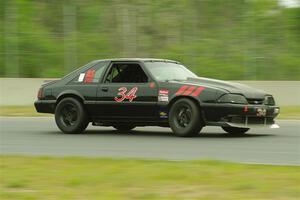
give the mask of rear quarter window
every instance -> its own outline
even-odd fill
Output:
[[[108,66],[109,62],[107,61],[101,61],[103,62],[99,62],[93,66],[81,72],[70,81],[69,84],[81,85],[86,84],[98,84],[106,67]]]

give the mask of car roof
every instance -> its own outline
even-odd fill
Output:
[[[124,62],[135,61],[150,62],[167,62],[176,63],[180,63],[180,62],[172,60],[166,59],[149,58],[148,58],[113,58],[109,59],[101,59],[96,61],[117,61]]]

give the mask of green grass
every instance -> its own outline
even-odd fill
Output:
[[[37,113],[34,107],[35,106],[0,106],[0,116],[29,116],[27,117],[36,116],[51,116],[51,114]]]
[[[51,116],[51,114],[47,114],[37,113],[34,107],[32,106],[1,106],[0,109],[0,116]],[[282,108],[281,106],[281,111],[278,118],[281,119],[300,119],[300,106],[283,106]]]
[[[281,166],[238,164],[218,161],[173,161],[122,159],[61,158],[39,157],[7,156],[1,156],[0,170],[1,174],[0,185],[0,199],[4,200],[8,199],[23,199],[38,200],[43,199],[47,200],[74,199],[107,199],[111,200],[118,199],[179,199],[205,199],[209,200],[222,199],[270,199],[274,200],[279,199],[300,199],[300,167],[294,166]]]
[[[280,119],[300,119],[300,106],[287,106],[285,107],[281,107],[281,110],[279,116]]]

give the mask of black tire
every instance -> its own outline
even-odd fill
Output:
[[[250,128],[246,128],[230,127],[222,127],[222,129],[226,132],[231,135],[238,136],[244,135],[247,131],[249,131]]]
[[[137,126],[131,125],[123,124],[119,124],[117,125],[113,125],[114,128],[120,131],[124,131],[122,132],[126,131],[129,131],[135,128]]]
[[[182,98],[182,99],[177,100],[172,106],[169,113],[169,124],[172,130],[177,136],[184,137],[192,137],[198,135],[201,130],[203,126],[203,122],[201,116],[199,108],[192,100],[186,98]]]
[[[73,98],[68,97],[61,100],[56,107],[55,112],[55,120],[58,127],[63,133],[70,134],[77,134],[81,133],[85,130],[89,123],[88,117],[84,108],[82,104],[77,100]]]

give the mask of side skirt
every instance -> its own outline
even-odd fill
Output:
[[[93,119],[92,121],[92,125],[95,126],[112,126],[118,124],[131,124],[135,126],[154,126],[169,127],[169,123],[167,121],[149,120],[125,119]]]

